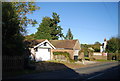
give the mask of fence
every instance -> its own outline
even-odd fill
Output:
[[[23,70],[24,68],[24,57],[22,56],[2,56],[2,71],[5,72],[11,72],[19,70]]]

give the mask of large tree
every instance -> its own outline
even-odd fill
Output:
[[[24,51],[24,46],[23,42],[24,38],[22,32],[26,31],[25,30],[25,26],[28,24],[30,24],[29,21],[30,20],[24,20],[24,19],[26,16],[27,12],[25,11],[26,9],[28,12],[31,11],[27,6],[23,6],[24,4],[28,4],[31,5],[28,3],[19,3],[7,2],[3,2],[2,5],[2,51],[3,55],[22,55]],[[21,11],[18,12],[19,9],[21,9],[22,10]],[[26,14],[24,14],[25,12],[26,12]],[[24,9],[23,11],[22,9]]]
[[[37,6],[36,6],[35,2],[12,2],[12,5],[16,7],[15,8],[16,15],[17,13],[19,18],[17,19],[21,22],[19,22],[20,29],[21,27],[21,32],[26,33],[26,28],[28,24],[32,24],[30,25],[35,26],[36,23],[37,25],[37,21],[33,19],[29,19],[26,15],[28,14],[32,14],[35,10],[39,10],[41,8]]]
[[[107,46],[106,51],[110,53],[115,53],[119,52],[120,54],[120,45],[119,47],[120,42],[120,38],[114,37],[111,38],[111,39],[107,41]]]
[[[53,18],[48,17],[44,17],[42,21],[42,22],[37,29],[38,30],[35,34],[35,39],[44,39],[53,40],[57,40],[61,37],[63,36],[62,31],[61,25],[60,27],[58,24],[60,22],[59,15],[56,13],[54,11],[52,16]]]
[[[70,40],[74,39],[73,38],[73,35],[70,29],[71,28],[69,28],[67,33],[65,39]]]
[[[35,39],[48,39],[48,40],[52,39],[51,34],[51,27],[50,29],[51,21],[52,21],[50,17],[44,17],[42,21],[42,22],[37,29],[38,30],[35,34]]]
[[[97,42],[94,42],[96,43],[90,46],[94,49],[94,52],[100,52],[100,49],[101,43]]]

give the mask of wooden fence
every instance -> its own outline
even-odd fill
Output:
[[[2,71],[5,72],[12,72],[18,70],[23,70],[24,68],[24,57],[22,56],[2,56]]]

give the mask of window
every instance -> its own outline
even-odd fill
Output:
[[[48,52],[50,52],[50,48],[48,48]]]
[[[45,41],[44,46],[47,46],[47,42],[46,43]]]
[[[78,56],[74,56],[74,60],[77,61],[78,60]]]

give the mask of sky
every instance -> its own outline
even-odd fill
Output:
[[[40,7],[40,10],[37,10],[32,14],[27,15],[27,17],[33,19],[37,20],[38,24],[34,27],[33,27],[30,25],[29,24],[27,28],[28,32],[27,34],[29,35],[36,32],[39,25],[42,21],[42,18],[46,16],[53,18],[52,17],[52,12],[55,12],[60,15],[60,20],[61,22],[57,25],[60,25],[63,29],[62,31],[65,36],[69,28],[70,28],[72,32],[74,39],[79,39],[80,43],[85,44],[93,44],[97,41],[101,43],[103,43],[104,38],[106,38],[108,41],[111,37],[116,36],[117,36],[118,32],[118,3],[116,2],[36,2],[36,5]]]

